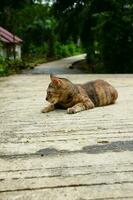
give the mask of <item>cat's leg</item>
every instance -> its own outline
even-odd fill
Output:
[[[55,108],[56,107],[52,104],[48,105],[48,106],[43,108],[41,111],[42,113],[46,113],[54,110]]]
[[[76,104],[72,107],[67,109],[67,113],[70,114],[72,114],[83,111],[84,110],[91,109],[95,107],[92,101],[88,101],[84,103],[81,102]]]

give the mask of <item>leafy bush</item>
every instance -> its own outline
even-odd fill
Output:
[[[21,60],[8,60],[7,62],[7,66],[10,73],[19,73],[23,70],[29,68],[29,65],[25,62]]]
[[[0,64],[0,76],[3,76],[8,75],[8,70],[5,64]]]
[[[32,43],[29,47],[29,54],[31,54],[33,56],[42,56],[42,55],[46,57],[48,52],[48,45],[49,44],[45,43],[44,44],[40,46],[36,46],[33,44]]]
[[[8,69],[4,59],[1,57],[0,58],[0,76],[3,76],[8,75]]]
[[[71,42],[69,43],[68,43],[67,47],[68,45],[68,49],[71,55],[73,55],[78,52],[78,47],[74,44],[76,43]]]
[[[4,76],[12,74],[20,73],[21,71],[30,67],[27,63],[21,60],[3,60],[1,57],[0,60],[0,76]]]
[[[67,44],[61,44],[60,42],[56,42],[54,46],[55,57],[57,58],[61,58],[74,55],[80,53],[84,52],[83,51],[81,48],[77,47],[77,46],[76,44],[72,42]]]

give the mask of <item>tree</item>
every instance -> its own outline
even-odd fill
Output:
[[[21,9],[15,10],[14,11],[12,19],[12,22],[16,28],[15,30],[15,34],[16,34],[23,38],[23,49],[25,53],[39,53],[45,51],[47,51],[47,55],[50,54],[54,54],[53,44],[56,36],[55,31],[56,25],[57,23],[55,19],[51,14],[51,9],[52,8],[47,5],[38,4],[34,4],[32,5],[28,5]]]
[[[84,47],[86,48],[88,61],[96,66],[98,64],[104,67],[104,72],[133,72],[133,19],[133,4],[132,0],[117,0],[103,0],[102,3],[98,0],[63,0],[56,0],[54,7],[60,23],[59,24],[61,33],[60,34],[66,41],[69,37],[73,37],[76,40],[79,36],[81,39]]]
[[[6,28],[11,31],[14,31],[12,20],[13,15],[14,11],[14,10],[23,8],[24,6],[28,5],[32,5],[34,2],[34,0],[20,0],[22,1],[14,0],[0,0],[0,25]]]
[[[59,33],[59,35],[62,42],[65,42],[70,39],[74,40],[76,43],[79,38],[81,25],[82,21],[81,18],[85,16],[81,16],[81,12],[84,6],[84,0],[82,1],[76,0],[78,1],[72,0],[64,0],[66,1],[57,0],[54,5],[54,13],[59,23],[59,29],[58,27]]]
[[[100,59],[104,66],[106,72],[124,73],[125,72],[133,72],[133,63],[132,59],[133,55],[133,28],[132,24],[133,16],[133,9],[132,5],[133,5],[131,1],[125,1],[121,0],[117,1],[109,0],[106,3],[106,7],[102,6],[98,9],[96,9],[93,15],[96,21],[96,23],[94,27],[95,41],[97,41],[98,46],[98,50],[100,54]],[[95,0],[94,3],[96,3]]]

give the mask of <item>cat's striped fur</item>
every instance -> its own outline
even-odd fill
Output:
[[[107,82],[103,80],[97,80],[85,83],[86,84],[74,84],[70,81],[67,79],[63,78],[59,78],[55,76],[51,75],[51,82],[48,87],[46,100],[50,102],[50,105],[46,107],[41,111],[44,112],[49,112],[55,109],[56,108],[62,108],[67,109],[67,113],[71,113],[70,114],[79,112],[85,110],[100,106],[105,106],[110,104],[114,104],[118,96],[117,90],[111,85]]]

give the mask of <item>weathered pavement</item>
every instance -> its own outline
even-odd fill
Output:
[[[133,75],[68,75],[62,75],[77,83],[99,78],[107,80],[116,87],[119,93],[119,97],[116,104],[110,106],[97,108],[72,115],[66,114],[66,110],[59,110],[46,114],[39,113],[41,109],[46,103],[44,100],[49,79],[49,75],[17,75],[4,78],[0,78],[0,170],[0,200],[79,200],[111,200],[115,199],[120,200],[133,199]]]

